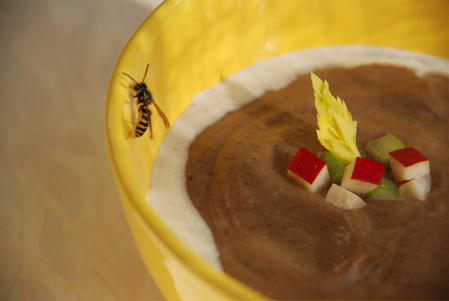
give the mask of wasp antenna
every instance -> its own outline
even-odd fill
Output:
[[[137,82],[129,75],[123,72],[121,73],[128,77],[137,84]]]
[[[146,77],[149,66],[149,62],[146,67],[146,68],[142,81],[143,83]]]

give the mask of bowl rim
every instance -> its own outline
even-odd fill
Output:
[[[142,47],[138,34],[147,29],[153,18],[185,2],[177,0],[165,0],[144,19],[131,36],[120,54],[112,73],[106,98],[105,127],[106,146],[110,163],[116,183],[121,193],[121,202],[129,204],[141,224],[151,231],[165,246],[183,266],[190,266],[189,270],[207,285],[221,292],[244,299],[259,299],[264,298],[257,292],[230,276],[217,270],[193,253],[168,229],[157,214],[151,208],[142,194],[142,190],[135,180],[136,176],[127,164],[128,160],[124,155],[124,140],[114,133],[121,130],[121,124],[113,121],[119,120],[117,114],[122,113],[111,103],[112,95],[118,92],[121,85],[119,74],[124,70],[130,70],[128,66],[134,66],[130,58],[136,57]]]

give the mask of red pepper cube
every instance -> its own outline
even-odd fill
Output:
[[[430,166],[428,158],[421,153],[413,147],[408,147],[410,148],[399,149],[389,153],[389,159],[392,172],[395,179],[399,181],[408,180],[424,176],[430,173]]]
[[[287,167],[287,174],[291,177],[296,180],[306,188],[310,191],[314,192],[320,189],[325,185],[330,182],[330,179],[326,163],[318,157],[302,146],[295,155],[290,162]]]
[[[346,166],[341,185],[342,187],[355,193],[361,194],[365,194],[371,191],[377,187],[380,183],[385,169],[385,164],[372,160],[364,158],[358,157],[347,166]]]

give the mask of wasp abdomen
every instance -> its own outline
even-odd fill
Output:
[[[135,136],[138,137],[142,136],[146,131],[148,127],[149,123],[149,118],[151,113],[148,109],[145,104],[140,104],[139,109],[140,114],[141,114],[140,118],[139,118],[135,128]]]

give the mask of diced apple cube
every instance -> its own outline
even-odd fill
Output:
[[[364,158],[358,157],[347,166],[343,175],[341,186],[346,189],[358,194],[365,194],[371,191],[377,187],[380,183],[385,169],[385,164],[372,160]]]
[[[305,148],[301,147],[295,155],[290,162],[287,167],[287,174],[291,177],[296,180],[306,188],[312,192],[317,191],[330,182],[330,179],[326,163],[315,155]]]
[[[366,145],[366,150],[374,157],[376,161],[389,165],[389,153],[398,149],[401,149],[405,147],[404,143],[395,136],[391,134],[386,135],[372,141],[368,142]]]
[[[362,207],[367,204],[357,195],[334,183],[333,183],[326,196],[326,201],[333,204],[335,206],[342,209],[357,209]]]
[[[428,174],[423,176],[415,178],[401,185],[401,190],[403,190],[405,194],[414,197],[419,200],[426,200],[427,196],[429,193],[431,189],[431,178],[430,174]]]
[[[426,175],[430,173],[430,169],[429,160],[421,153],[413,147],[408,148],[400,149],[389,153],[389,157],[391,169],[394,176],[396,180],[400,181],[409,180],[420,177]]]

